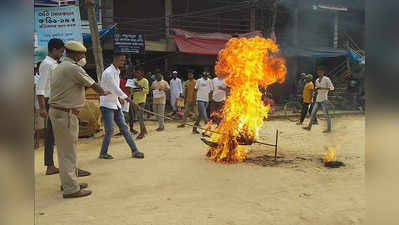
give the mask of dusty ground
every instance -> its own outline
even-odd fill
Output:
[[[280,163],[275,164],[268,158],[274,154],[272,148],[253,144],[247,163],[231,165],[221,165],[208,161],[205,157],[205,145],[199,140],[199,136],[191,134],[191,128],[177,129],[175,123],[167,123],[165,132],[157,133],[155,123],[148,122],[150,133],[146,138],[137,142],[139,147],[146,155],[144,160],[132,159],[123,137],[114,137],[109,150],[116,159],[108,161],[97,159],[102,138],[80,139],[78,155],[79,167],[91,171],[93,176],[80,178],[80,182],[88,182],[93,194],[89,197],[78,199],[62,199],[62,194],[59,190],[59,179],[58,175],[44,176],[43,157],[43,148],[36,150],[36,213],[36,225],[43,225],[176,225],[212,224],[219,225],[255,225],[259,224],[276,225],[343,225],[362,224],[365,209],[364,186],[364,116],[359,116],[337,117],[333,122],[333,134],[322,134],[325,124],[318,125],[310,132],[304,131],[294,124],[285,120],[266,121],[260,135],[263,141],[273,142],[275,129],[280,129]],[[320,161],[325,146],[337,146],[338,159],[346,164],[344,168],[332,169],[324,168]]]

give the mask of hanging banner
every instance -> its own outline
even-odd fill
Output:
[[[79,8],[76,6],[69,6],[65,7],[38,8],[34,8],[34,27],[37,34],[37,43],[38,47],[47,46],[48,41],[53,38],[58,38],[66,42],[72,40],[83,42],[81,30],[81,22]]]
[[[59,6],[59,1],[57,0],[34,0],[34,5],[37,6]]]
[[[115,52],[128,53],[134,53],[138,54],[140,53],[144,53],[145,49],[145,42],[142,34],[123,34],[125,33],[119,34],[119,33],[114,35],[114,50]]]

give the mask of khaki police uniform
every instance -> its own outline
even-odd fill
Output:
[[[80,189],[77,179],[77,173],[76,152],[79,130],[78,114],[81,108],[83,108],[85,101],[85,87],[91,87],[95,82],[86,72],[81,66],[77,65],[73,59],[66,57],[62,63],[58,65],[51,75],[51,89],[49,103],[50,107],[49,114],[53,127],[58,157],[61,183],[64,190],[64,194],[71,194],[79,191]]]

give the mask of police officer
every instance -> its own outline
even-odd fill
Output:
[[[50,104],[49,114],[53,127],[59,162],[59,170],[61,182],[61,186],[64,198],[76,198],[90,195],[91,191],[82,189],[87,188],[88,184],[84,183],[79,184],[77,180],[76,150],[79,130],[78,117],[79,111],[83,108],[85,100],[85,87],[91,87],[100,95],[106,95],[111,93],[103,90],[86,72],[82,67],[86,64],[85,59],[86,48],[80,43],[76,41],[70,41],[65,44],[66,56],[63,62],[54,69],[51,76],[49,106]]]

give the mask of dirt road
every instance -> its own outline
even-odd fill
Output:
[[[165,132],[155,132],[156,122],[148,122],[149,134],[145,139],[136,142],[140,149],[146,156],[144,160],[130,158],[128,147],[122,136],[113,137],[109,151],[115,158],[114,160],[99,160],[98,155],[102,138],[79,139],[78,155],[79,167],[91,171],[93,176],[78,179],[82,182],[87,182],[93,193],[90,197],[75,199],[63,199],[58,175],[44,176],[43,149],[35,151],[36,203],[36,225],[203,225],[207,224],[222,225],[303,225],[346,225],[361,224],[365,213],[364,164],[364,133],[365,129],[363,116],[337,117],[333,122],[333,133],[323,134],[324,122],[308,132],[286,120],[266,121],[260,133],[260,140],[273,142],[275,129],[281,130],[279,163],[275,164],[269,159],[274,153],[272,148],[266,146],[252,145],[248,159],[245,163],[230,165],[223,165],[208,161],[205,156],[205,146],[200,140],[198,135],[193,135],[190,128],[176,128],[177,123],[167,123]],[[337,159],[344,162],[347,166],[337,169],[328,169],[321,164],[320,159],[327,146],[335,146],[337,150]]]

